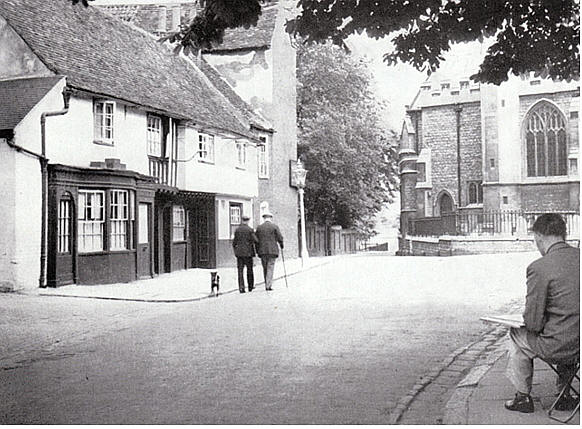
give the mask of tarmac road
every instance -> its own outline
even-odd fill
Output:
[[[422,258],[371,256],[347,257],[289,278],[288,289],[283,281],[275,282],[273,293],[258,289],[249,294],[231,294],[198,302],[169,304],[150,304],[53,297],[0,296],[0,333],[5,340],[0,369],[0,424],[387,424],[390,411],[421,375],[450,352],[478,338],[485,328],[477,318],[486,313],[501,312],[523,298],[525,266],[536,256],[526,254],[442,258]],[[16,350],[28,357],[17,362],[14,358]]]

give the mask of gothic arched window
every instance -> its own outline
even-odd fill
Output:
[[[527,159],[527,177],[544,176],[554,176],[567,175],[567,159],[566,124],[564,117],[558,109],[549,103],[543,102],[534,108],[528,115],[526,119],[525,130],[525,135]]]

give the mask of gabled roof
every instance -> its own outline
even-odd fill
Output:
[[[166,113],[170,116],[188,118],[198,124],[251,137],[247,124],[241,123],[232,107],[216,89],[209,85],[201,71],[184,59],[176,55],[146,32],[128,25],[95,7],[83,7],[80,3],[74,6],[70,0],[0,0],[0,14],[24,40],[47,67],[55,73],[67,76],[67,84],[74,88],[123,100]]]
[[[278,12],[278,7],[276,4],[271,6],[263,7],[262,12],[259,18],[256,26],[246,28],[242,27],[226,30],[222,43],[214,45],[212,49],[205,51],[211,53],[218,53],[222,51],[235,51],[255,49],[266,49],[270,48]]]
[[[202,71],[216,88],[220,91],[233,106],[244,115],[245,118],[253,127],[272,132],[273,128],[272,124],[265,118],[261,115],[253,111],[251,106],[246,103],[234,90],[230,85],[219,73],[213,66],[209,64],[203,59],[197,62],[197,63]]]
[[[13,130],[39,101],[54,87],[57,82],[63,78],[62,76],[51,76],[49,77],[40,77],[20,79],[0,80],[0,130]]]

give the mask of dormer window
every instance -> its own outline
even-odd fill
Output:
[[[429,91],[431,89],[431,85],[429,84],[424,84],[426,85],[421,85],[421,90],[424,91]]]
[[[114,140],[114,121],[115,103],[112,101],[106,101],[96,100],[94,103],[94,139],[95,143],[113,145]]]
[[[461,90],[468,89],[469,87],[469,81],[467,80],[463,80],[465,81],[460,81],[460,88]]]
[[[441,89],[442,91],[450,89],[450,83],[442,83],[441,85]]]

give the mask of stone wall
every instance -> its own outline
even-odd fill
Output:
[[[437,195],[444,190],[449,191],[457,206],[463,206],[467,204],[467,181],[482,181],[481,121],[480,103],[468,103],[462,105],[462,110],[460,114],[461,193],[461,202],[458,201],[457,154],[457,132],[456,105],[447,105],[423,108],[422,127],[422,138],[423,144],[431,148],[431,162],[433,195]]]
[[[400,238],[398,255],[429,256],[449,256],[475,254],[508,253],[519,252],[529,252],[538,251],[532,238],[523,239],[508,237],[461,237],[443,236],[439,238],[429,237],[416,237],[408,236],[405,238]],[[567,241],[571,246],[579,247],[579,239],[571,239]]]

